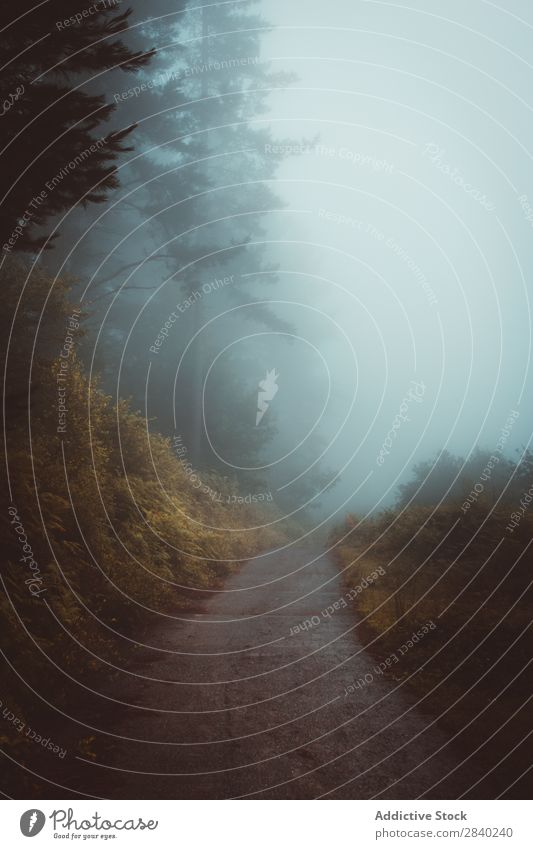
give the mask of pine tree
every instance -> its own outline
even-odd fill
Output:
[[[79,0],[59,0],[38,4],[23,0],[15,6],[5,3],[0,11],[1,59],[3,85],[0,162],[0,242],[5,252],[35,249],[46,240],[41,228],[53,217],[78,204],[100,203],[106,199],[109,191],[117,186],[116,161],[119,154],[129,149],[126,140],[134,127],[129,126],[114,132],[102,133],[101,126],[109,120],[116,107],[102,91],[112,70],[137,71],[150,61],[153,51],[134,51],[125,43],[131,11],[117,12],[119,0],[106,0],[90,5]]]

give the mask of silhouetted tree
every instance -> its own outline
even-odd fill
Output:
[[[494,452],[476,447],[466,460],[445,450],[441,452],[434,458],[416,464],[412,471],[410,480],[398,487],[397,506],[402,508],[408,505],[421,506],[434,506],[440,504],[460,506],[470,495],[471,502],[491,508],[500,499],[502,503],[507,503],[519,492],[522,480],[527,476],[528,463],[531,470],[531,457],[526,454],[519,466],[499,452]]]
[[[413,467],[411,479],[398,487],[398,496],[397,503],[398,507],[404,507],[408,504],[419,505],[436,505],[445,497],[449,500],[455,495],[459,498],[459,493],[462,489],[458,475],[464,460],[444,450],[430,460],[420,462]]]
[[[189,10],[184,18],[146,25],[158,44],[157,62],[139,81],[151,84],[139,97],[119,96],[119,115],[125,121],[139,121],[139,156],[125,167],[124,197],[112,215],[113,232],[104,224],[91,239],[92,269],[100,258],[107,258],[90,289],[89,299],[95,298],[95,322],[100,328],[98,367],[112,382],[117,373],[122,342],[143,310],[130,336],[121,369],[121,392],[134,398],[135,406],[144,410],[146,368],[152,356],[148,351],[167,316],[192,295],[193,306],[180,316],[152,368],[147,413],[164,433],[181,432],[195,466],[212,468],[218,462],[203,433],[202,390],[206,369],[221,345],[221,333],[228,343],[245,320],[254,329],[292,330],[274,311],[263,305],[230,312],[244,303],[263,299],[275,281],[274,275],[255,279],[248,273],[272,269],[261,241],[265,231],[262,213],[284,206],[270,186],[281,158],[269,130],[257,121],[265,109],[269,90],[288,83],[288,74],[275,73],[260,56],[263,21],[243,3]],[[211,419],[216,445],[227,445],[231,440],[249,461],[268,440],[271,431],[247,429],[236,413],[230,429],[226,407],[229,398],[234,411],[250,406],[250,421],[254,415],[257,384],[267,365],[258,360],[253,391],[238,378],[237,352],[232,352],[233,373],[226,369],[223,390],[210,392]],[[210,326],[181,365],[177,401],[173,404],[173,384],[177,360],[195,333],[220,312],[227,313],[222,325]],[[112,297],[102,297],[106,290],[113,293],[123,284],[126,288],[100,327]],[[204,295],[215,280],[232,282]],[[149,289],[156,290],[162,281],[167,281],[147,305]]]

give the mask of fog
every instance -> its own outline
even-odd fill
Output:
[[[493,451],[512,411],[520,412],[504,441],[509,457],[531,440],[529,269],[532,263],[528,136],[525,109],[528,30],[518,17],[481,4],[447,6],[447,15],[371,2],[336,2],[326,6],[270,1],[252,6],[263,18],[251,18],[248,4],[231,3],[175,14],[164,7],[162,21],[145,25],[159,51],[152,65],[129,83],[117,81],[115,126],[137,121],[137,148],[120,167],[121,193],[105,210],[90,208],[74,243],[69,235],[67,267],[78,267],[85,251],[88,283],[81,300],[93,310],[92,362],[116,395],[128,395],[156,429],[183,439],[192,466],[237,478],[242,493],[270,492],[284,510],[317,509],[323,519],[349,509],[370,511],[393,503],[398,483],[407,479],[414,464],[446,449],[467,459],[477,445]],[[274,369],[277,390],[256,425],[259,384]],[[497,47],[502,27],[517,47],[514,52]],[[483,8],[486,27],[482,35],[474,24]],[[132,97],[130,85],[146,87]]]
[[[46,823],[41,799],[142,800],[148,830],[176,823],[179,799],[309,799],[382,800],[364,827],[376,840],[398,832],[402,819],[465,819],[470,801],[530,799],[533,476],[531,355],[533,239],[532,97],[533,13],[525,0],[499,5],[489,0],[331,0],[224,0],[203,5],[190,0],[23,0],[0,7],[2,68],[0,202],[0,264],[5,488],[2,509],[2,745],[9,762],[4,797],[37,801],[35,809],[14,809],[13,833],[35,836]],[[521,819],[495,818],[493,802],[488,827],[465,829],[470,836],[517,836]],[[96,812],[92,835],[70,807],[61,837],[97,836],[107,822]],[[445,812],[402,812],[406,799],[431,807],[447,799]],[[199,842],[194,808],[179,823]],[[121,819],[105,828],[110,838],[134,821]],[[170,820],[149,799],[173,801]]]

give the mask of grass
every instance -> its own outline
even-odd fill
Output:
[[[383,662],[426,622],[433,621],[437,625],[385,672],[393,686],[400,682],[420,704],[420,709],[433,719],[469,753],[482,746],[476,756],[488,767],[517,747],[514,754],[491,776],[503,789],[520,775],[527,750],[519,743],[532,729],[530,707],[523,705],[532,695],[530,667],[523,671],[533,658],[531,634],[531,555],[528,547],[533,535],[533,516],[526,515],[513,535],[506,531],[510,511],[491,512],[478,505],[464,516],[455,506],[392,509],[362,523],[353,515],[333,533],[337,543],[336,556],[346,587],[352,587],[379,565],[386,573],[356,597],[354,611],[360,622],[360,634],[377,662]],[[512,793],[528,792],[518,783]],[[494,733],[490,746],[485,742]]]

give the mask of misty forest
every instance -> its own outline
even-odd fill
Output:
[[[533,385],[531,373],[533,238],[533,15],[527,0],[399,4],[342,0],[321,4],[272,0],[225,0],[203,5],[184,0],[21,0],[0,9],[0,267],[3,418],[1,743],[5,799],[526,799],[533,785],[532,696]]]

